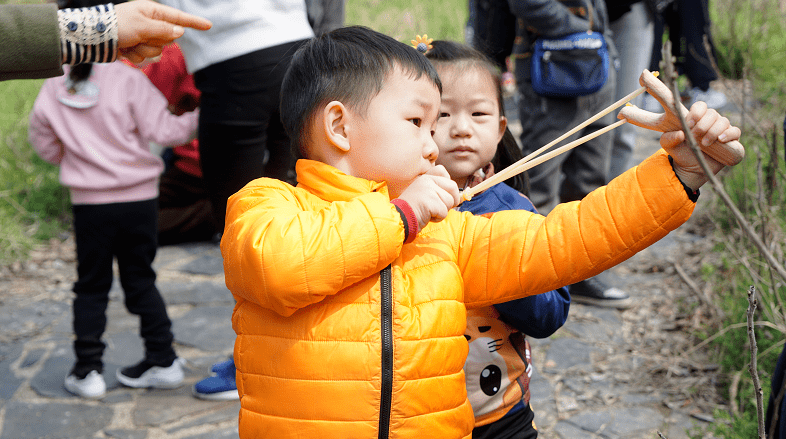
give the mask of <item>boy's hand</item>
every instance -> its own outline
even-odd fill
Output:
[[[716,111],[712,109],[708,109],[706,103],[699,101],[692,106],[686,118],[688,125],[698,144],[702,147],[713,144],[716,140],[724,143],[740,139],[741,131],[738,127],[732,126],[727,118],[722,116]],[[681,130],[667,131],[661,136],[660,144],[673,158],[675,173],[684,184],[694,190],[700,188],[708,179],[690,148],[685,138],[685,133]],[[714,174],[719,172],[725,165],[703,152],[704,157]]]
[[[416,178],[401,194],[398,198],[407,202],[414,211],[421,229],[431,221],[440,221],[446,217],[450,209],[459,204],[460,198],[458,188],[455,182],[451,180],[449,174],[442,165],[437,165],[426,173]]]
[[[675,110],[675,102],[674,97],[670,89],[654,75],[648,71],[644,70],[639,81],[655,99],[657,99],[664,109],[664,113],[652,113],[634,106],[626,106],[618,113],[618,118],[625,119],[630,123],[645,128],[665,133],[682,129],[678,114]],[[744,148],[737,140],[720,141],[713,143],[701,145],[701,149],[716,160],[727,166],[734,166],[744,159]],[[687,117],[691,112],[680,103],[676,103],[679,113]]]

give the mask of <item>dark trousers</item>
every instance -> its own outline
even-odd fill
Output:
[[[472,439],[535,439],[539,436],[534,421],[534,413],[528,404],[517,412],[507,414],[502,418],[490,424],[474,428],[472,434]]]
[[[210,200],[204,187],[202,179],[183,171],[176,166],[171,166],[161,177],[159,186],[158,235],[158,245],[168,245],[185,242],[209,241],[218,231],[214,218]]]
[[[542,214],[546,214],[558,204],[581,199],[590,192],[606,184],[611,161],[613,133],[606,133],[572,150],[533,168],[528,171],[530,188],[529,198]],[[600,90],[590,95],[573,98],[555,98],[538,95],[533,89],[528,73],[521,70],[530,68],[529,62],[517,63],[516,70],[518,78],[519,102],[519,116],[522,127],[521,140],[522,152],[525,156],[544,146],[614,102],[616,74],[615,69],[611,68],[607,82]],[[566,139],[557,146],[562,145],[612,124],[616,121],[614,113],[610,113]]]
[[[250,181],[264,176],[294,182],[294,156],[290,147],[290,141],[281,123],[279,109],[281,84],[292,55],[302,41],[267,48],[211,65],[194,73],[195,84],[202,93],[198,135],[203,179],[209,194],[216,222],[222,232],[224,227],[227,199]]]
[[[77,360],[72,373],[80,377],[92,370],[103,371],[102,355],[106,345],[100,340],[106,328],[106,313],[113,276],[113,258],[117,258],[120,281],[125,295],[125,305],[129,312],[140,317],[140,335],[144,341],[146,359],[155,365],[168,366],[175,358],[171,325],[164,302],[155,285],[156,275],[152,267],[157,247],[157,201],[153,199],[144,201],[95,205],[73,205],[73,211],[76,242],[78,279],[73,288],[76,297],[73,302],[73,325],[75,336],[74,348]]]
[[[715,57],[714,46],[710,31],[710,23],[708,7],[708,0],[676,0],[663,10],[660,17],[655,17],[655,37],[650,70],[654,71],[659,70],[659,64],[662,57],[662,37],[666,26],[669,30],[669,38],[672,44],[672,52],[677,58],[677,67],[679,71],[687,76],[693,86],[705,91],[709,88],[711,81],[718,79],[709,56]],[[709,54],[705,48],[703,39],[706,34],[711,50]]]

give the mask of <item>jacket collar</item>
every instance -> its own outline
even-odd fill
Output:
[[[386,184],[350,176],[327,164],[313,160],[301,159],[296,164],[298,187],[306,190],[320,198],[327,201],[347,201],[355,198],[360,195],[372,192],[378,192],[388,196],[388,192]]]

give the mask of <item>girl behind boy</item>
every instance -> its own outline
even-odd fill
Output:
[[[539,338],[548,337],[565,323],[571,299],[566,286],[557,290],[484,308],[467,311],[467,328],[465,335],[469,343],[469,353],[464,367],[468,396],[476,418],[472,438],[513,438],[528,439],[537,437],[533,413],[529,405],[530,350],[525,334]],[[447,41],[435,41],[426,56],[434,65],[443,83],[443,90],[440,116],[434,136],[439,149],[437,164],[443,165],[460,188],[472,187],[521,158],[521,152],[511,132],[507,129],[499,70],[485,55],[465,45]],[[495,185],[458,206],[457,210],[481,215],[497,211],[521,209],[537,213],[535,207],[523,193],[527,192],[526,174],[520,174],[503,184]]]
[[[168,112],[166,99],[141,72],[120,62],[108,64],[84,64],[66,70],[66,76],[46,80],[37,98],[30,116],[29,139],[42,159],[60,166],[60,182],[70,188],[76,242],[78,279],[72,288],[76,296],[73,303],[76,363],[65,380],[65,388],[70,392],[86,398],[99,398],[105,395],[102,355],[106,345],[101,340],[106,324],[106,310],[113,277],[113,256],[117,259],[127,310],[140,317],[140,335],[144,339],[145,357],[139,364],[116,371],[118,380],[126,386],[168,388],[177,387],[183,380],[183,371],[172,345],[171,323],[163,300],[155,285],[155,274],[152,263],[156,253],[158,177],[163,169],[162,159],[149,151],[149,142],[177,146],[195,137],[198,115],[190,112],[178,117]]]

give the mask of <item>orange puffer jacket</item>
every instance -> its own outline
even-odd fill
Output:
[[[389,200],[385,185],[345,175],[324,163],[302,160],[297,163],[298,188],[270,179],[256,179],[229,199],[226,227],[221,244],[227,285],[237,300],[232,321],[237,337],[234,352],[241,405],[239,428],[243,438],[349,439],[354,438],[470,438],[474,415],[467,399],[462,368],[469,348],[465,337],[466,307],[479,307],[547,291],[592,276],[620,262],[666,235],[689,218],[694,206],[673,171],[663,151],[581,201],[561,205],[546,217],[523,211],[500,211],[489,218],[451,211],[447,218],[424,228],[413,242],[405,245],[402,218]]]

